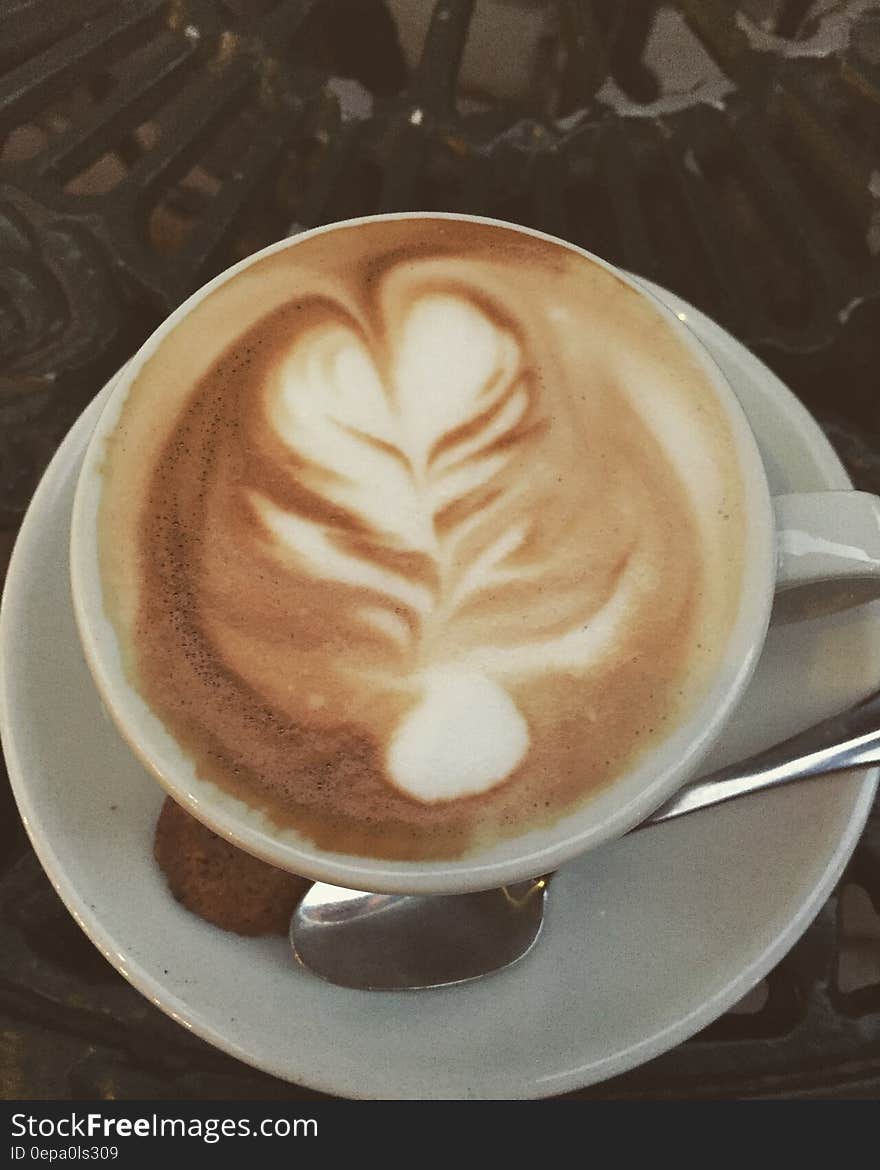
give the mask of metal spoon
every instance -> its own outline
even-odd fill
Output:
[[[374,894],[318,883],[311,887],[291,917],[290,943],[298,962],[331,983],[365,990],[422,989],[460,983],[499,970],[521,959],[536,943],[542,927],[546,892],[550,879],[550,875],[514,886],[470,894],[426,896]],[[631,832],[752,793],[835,772],[880,763],[880,690],[850,709],[745,760],[689,783]]]

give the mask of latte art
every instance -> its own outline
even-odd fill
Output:
[[[597,613],[595,595],[582,589],[580,557],[569,544],[537,551],[539,509],[563,495],[558,475],[537,484],[528,482],[529,469],[541,468],[541,441],[549,423],[522,345],[512,330],[490,318],[469,289],[418,292],[418,274],[410,277],[397,331],[378,326],[386,349],[383,371],[356,321],[345,318],[342,306],[320,308],[317,320],[301,331],[268,387],[268,422],[296,460],[295,481],[321,502],[321,509],[284,509],[256,492],[250,499],[275,541],[273,552],[286,569],[350,590],[338,602],[351,610],[350,621],[382,641],[374,656],[349,664],[347,649],[334,668],[360,677],[360,686],[399,690],[416,702],[393,732],[384,754],[388,778],[404,792],[427,802],[480,792],[506,779],[522,761],[530,745],[527,725],[504,683],[554,668],[582,671],[613,647],[615,631],[633,603],[634,584],[628,552]],[[504,597],[515,588],[543,586],[555,592],[552,627],[515,609],[513,630]],[[470,609],[482,610],[481,622],[468,621]]]
[[[554,819],[605,784],[699,698],[734,617],[741,568],[742,508],[735,454],[720,410],[691,356],[649,306],[612,275],[552,243],[469,222],[403,220],[342,229],[266,258],[222,286],[170,334],[136,379],[108,454],[102,521],[102,563],[110,608],[137,686],[207,777],[326,847],[384,857],[444,857]]]

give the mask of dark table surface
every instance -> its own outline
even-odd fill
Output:
[[[726,325],[773,368],[817,417],[859,487],[880,493],[880,297],[880,5],[843,3],[819,18],[816,4],[779,1],[655,4],[444,2],[402,5],[391,0],[190,0],[1,1],[0,6],[0,573],[40,473],[81,409],[164,315],[209,276],[293,228],[381,210],[438,208],[486,213],[551,231],[673,289]],[[173,1024],[120,978],[79,930],[54,893],[31,850],[4,777],[0,789],[0,1095],[9,1098],[306,1098],[318,1095],[246,1068]],[[683,1045],[639,1069],[575,1097],[877,1096],[880,1086],[880,820],[876,808],[843,880],[803,939],[744,1004]]]

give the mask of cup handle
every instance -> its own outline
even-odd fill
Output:
[[[833,491],[782,495],[774,498],[776,527],[777,565],[776,588],[778,592],[801,586],[838,582],[874,582],[880,596],[880,497],[855,490]]]

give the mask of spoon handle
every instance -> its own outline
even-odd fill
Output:
[[[662,822],[754,792],[779,787],[789,783],[838,771],[880,764],[880,690],[857,705],[747,759],[712,773],[686,785],[637,828]]]

